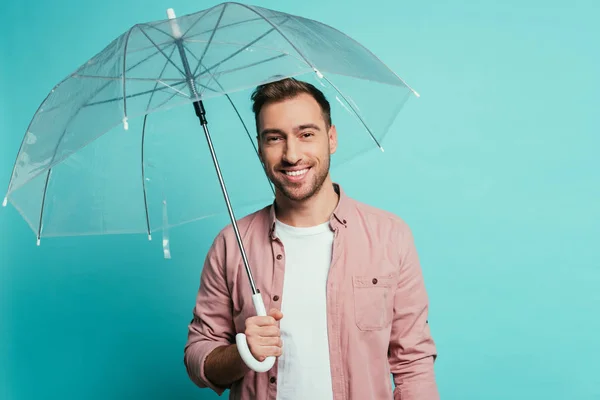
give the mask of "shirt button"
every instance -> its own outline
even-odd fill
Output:
[[[373,284],[377,284],[378,280],[375,278],[373,278],[372,282]]]
[[[278,254],[276,258],[278,259],[276,260],[281,260],[283,258],[281,254]]]
[[[272,384],[276,382],[276,378],[275,377],[271,377],[270,379],[270,383],[272,383]]]
[[[277,295],[276,294],[273,298],[274,301],[278,301],[279,300],[279,296]]]

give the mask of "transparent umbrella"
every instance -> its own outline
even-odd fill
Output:
[[[258,159],[254,117],[249,102],[250,93],[258,85],[289,77],[294,77],[314,84],[331,100],[333,121],[338,129],[339,147],[332,161],[340,164],[367,150],[379,147],[389,127],[408,98],[417,93],[367,49],[343,33],[320,22],[260,7],[228,2],[178,18],[170,8],[166,19],[134,25],[52,89],[31,120],[19,150],[3,205],[12,204],[36,234],[38,246],[42,237],[130,233],[151,234],[161,230],[165,256],[170,257],[168,230],[172,227],[198,220],[227,210],[236,235],[258,315],[266,315],[260,292],[256,287],[237,225],[234,208],[257,203],[273,196],[273,190]],[[266,371],[272,367],[274,358],[259,362],[250,354],[243,333],[236,336],[242,359],[255,371]]]

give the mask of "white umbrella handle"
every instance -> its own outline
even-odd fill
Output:
[[[249,368],[257,372],[265,372],[271,369],[275,362],[275,356],[269,356],[263,361],[258,361],[251,353],[247,343],[246,337],[244,333],[238,333],[236,336],[236,342],[239,353],[242,359]],[[258,317],[267,315],[261,294],[257,293],[252,296],[253,303]]]

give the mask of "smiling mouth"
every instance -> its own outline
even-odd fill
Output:
[[[291,171],[283,171],[285,175],[293,177],[299,177],[304,175],[308,172],[309,168],[304,168],[306,169]]]

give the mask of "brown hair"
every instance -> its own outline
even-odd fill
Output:
[[[280,80],[260,85],[256,88],[251,97],[253,104],[252,108],[255,115],[255,122],[258,135],[258,116],[263,106],[269,103],[277,102],[292,98],[300,94],[305,93],[311,95],[321,107],[323,118],[326,124],[327,130],[332,126],[330,104],[323,93],[312,84],[292,78],[285,78]]]

